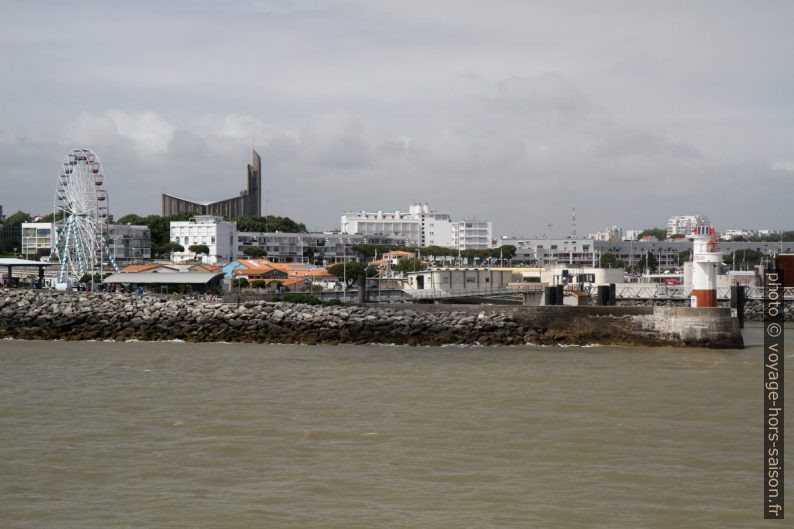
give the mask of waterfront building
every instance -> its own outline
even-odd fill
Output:
[[[0,222],[3,222],[5,218],[4,214],[3,213],[3,207],[4,206],[0,205]]]
[[[179,263],[200,258],[202,263],[214,264],[222,262],[230,262],[237,254],[237,236],[236,223],[225,221],[222,217],[209,215],[200,215],[185,221],[170,221],[170,241],[180,244],[184,248],[184,252],[173,252],[172,259],[175,263]],[[210,249],[209,255],[201,254],[197,256],[189,250],[189,246],[204,244]]]
[[[513,272],[509,269],[483,268],[434,268],[423,271],[406,273],[405,290],[427,290],[439,293],[481,293],[485,294],[506,287],[513,279]]]
[[[131,263],[140,262],[151,258],[151,240],[149,227],[145,225],[117,224],[113,224],[109,226],[107,244],[112,253],[117,264],[124,265]]]
[[[346,212],[341,215],[341,231],[346,234],[356,234],[372,236],[400,237],[406,239],[406,244],[413,247],[438,246],[465,249],[470,248],[491,248],[492,227],[489,221],[475,220],[453,222],[449,213],[432,210],[427,203],[421,204],[416,203],[410,206],[408,211]],[[467,244],[467,248],[460,246]]]
[[[36,259],[50,254],[55,242],[55,231],[52,223],[30,222],[26,222],[21,224],[21,252],[25,259]]]
[[[198,215],[206,215],[221,216],[227,219],[233,219],[240,216],[261,216],[261,157],[254,149],[253,154],[253,162],[247,166],[247,188],[240,192],[239,196],[218,201],[196,202],[166,194],[162,194],[162,216],[170,216],[185,212],[194,213]]]
[[[709,225],[711,224],[708,218],[701,214],[693,214],[691,215],[682,215],[670,217],[667,224],[667,237],[669,238],[675,235],[691,236],[695,227],[701,225]]]
[[[468,220],[452,222],[452,230],[451,247],[461,250],[476,249],[488,249],[492,247],[492,222],[488,221]]]
[[[620,240],[624,240],[624,232],[622,228],[614,224],[613,226],[605,228],[604,231],[590,234],[586,237],[595,240],[603,241]]]
[[[345,261],[357,260],[357,255],[352,247],[360,245],[383,245],[404,246],[409,243],[403,237],[380,235],[354,235],[342,233],[294,233],[272,232],[238,232],[237,237],[236,256],[242,257],[246,248],[257,246],[264,248],[268,259],[278,262],[302,261],[322,265],[328,265]]]

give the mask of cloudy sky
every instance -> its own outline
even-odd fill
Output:
[[[252,146],[262,153],[267,212],[292,216],[315,229],[337,228],[341,210],[404,209],[415,200],[460,217],[493,219],[496,234],[540,236],[551,223],[553,235],[568,235],[571,207],[576,207],[579,234],[616,224],[626,228],[664,225],[669,215],[703,212],[719,227],[794,227],[794,3],[787,1],[584,1],[304,1],[300,0],[84,1],[4,0],[0,31],[0,202],[7,213],[19,209],[41,213],[50,212],[59,163],[69,147],[85,145],[98,153],[106,169],[112,213],[158,213],[163,191],[199,201],[234,196],[242,188]]]

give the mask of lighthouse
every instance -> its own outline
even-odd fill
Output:
[[[722,262],[722,253],[718,250],[715,229],[710,226],[696,226],[693,230],[693,258],[691,307],[717,307],[716,290],[717,274],[718,268]]]

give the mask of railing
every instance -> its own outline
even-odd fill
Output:
[[[658,299],[683,300],[691,298],[691,287],[658,284],[656,285],[618,286],[616,289],[616,299]],[[764,287],[745,287],[745,295],[747,299],[763,299],[764,291]],[[731,299],[730,287],[720,287],[716,289],[717,291],[717,299]],[[783,290],[784,299],[794,300],[794,287],[785,287]]]
[[[404,291],[410,299],[439,299],[469,297],[479,297],[510,294],[520,294],[532,292],[542,292],[543,285],[539,283],[517,283],[512,285],[494,287],[490,286],[486,288],[472,289],[453,289],[449,290],[439,289],[407,289]]]

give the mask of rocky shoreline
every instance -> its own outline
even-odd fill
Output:
[[[494,345],[536,344],[687,345],[714,347],[737,347],[736,337],[725,331],[725,322],[707,319],[697,335],[665,327],[668,317],[661,317],[650,307],[549,307],[370,305],[321,306],[259,301],[231,304],[124,294],[71,293],[11,289],[0,292],[0,337],[21,339],[70,340],[182,340],[190,342],[235,342],[329,344],[349,343],[353,344],[380,343],[419,345],[467,344]]]

